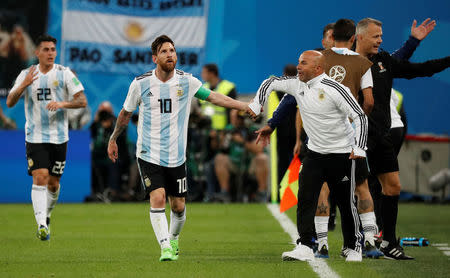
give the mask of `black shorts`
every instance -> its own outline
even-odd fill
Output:
[[[50,175],[53,176],[61,177],[64,171],[66,160],[67,142],[61,144],[41,143],[32,143],[26,142],[26,153],[28,164],[28,173],[31,177],[33,170],[40,169],[48,169]]]
[[[356,185],[358,185],[368,178],[368,169],[366,157],[361,159],[355,159],[355,179]]]
[[[138,166],[141,177],[141,181],[146,190],[146,192],[150,192],[156,189],[160,188],[164,188],[168,196],[182,197],[186,197],[187,193],[186,168],[184,163],[180,166],[171,168],[162,166],[147,162],[139,158],[138,157],[137,162]]]
[[[376,175],[386,173],[399,171],[398,161],[393,142],[389,133],[385,133],[384,135],[380,136],[370,136],[368,139],[368,144],[367,157],[369,166],[369,170],[372,175]]]

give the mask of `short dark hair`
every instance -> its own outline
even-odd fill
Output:
[[[216,64],[206,64],[202,67],[204,68],[209,72],[214,74],[215,76],[219,76],[219,72],[218,67]]]
[[[324,38],[326,33],[327,33],[328,30],[333,29],[334,29],[334,27],[335,23],[330,23],[326,25],[323,30],[323,38]]]
[[[295,65],[291,64],[287,64],[284,68],[283,73],[286,76],[296,76],[298,74],[297,71],[297,67]]]
[[[354,21],[350,19],[339,19],[335,24],[333,30],[333,36],[335,41],[344,42],[348,41],[350,40],[352,36],[354,36],[356,31],[356,27]]]
[[[39,45],[43,42],[53,42],[56,46],[57,40],[57,39],[49,35],[45,34],[46,35],[41,35],[37,38],[36,42],[36,46],[41,46]]]
[[[171,38],[166,35],[161,35],[155,39],[151,45],[152,55],[157,55],[158,52],[164,43],[168,42],[172,44],[175,47],[174,43]]]

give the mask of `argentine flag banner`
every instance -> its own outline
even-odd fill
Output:
[[[177,68],[196,75],[200,74],[205,54],[204,50],[206,38],[208,0],[63,0],[63,16],[61,54],[61,63],[80,72],[101,72],[139,75],[155,67],[152,59],[151,44],[155,38],[163,34],[167,35],[174,41],[178,59]]]

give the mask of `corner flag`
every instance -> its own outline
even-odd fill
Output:
[[[298,156],[296,155],[291,162],[280,184],[281,185],[280,192],[280,212],[283,212],[296,205],[297,203],[297,195],[299,187],[298,180],[299,174],[301,167],[301,162]]]

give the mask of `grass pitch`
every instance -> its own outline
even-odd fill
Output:
[[[232,204],[228,205],[212,204],[187,204],[187,221],[180,237],[180,256],[177,262],[159,262],[160,248],[154,236],[149,219],[149,204],[58,204],[53,213],[51,228],[51,241],[41,242],[35,237],[36,226],[31,205],[0,205],[0,277],[228,277],[313,277],[317,276],[308,264],[303,262],[281,262],[281,252],[293,249],[290,239],[263,204]],[[330,259],[326,260],[329,266],[342,277],[450,277],[450,258],[435,247],[406,247],[407,253],[415,257],[415,261],[396,262],[383,259],[375,260],[364,259],[362,263],[347,263],[339,256],[342,240],[339,223],[335,231],[329,233]],[[450,243],[450,206],[415,204],[401,204],[400,208],[398,236],[423,236],[429,238],[431,243]],[[295,224],[295,208],[287,212]]]

